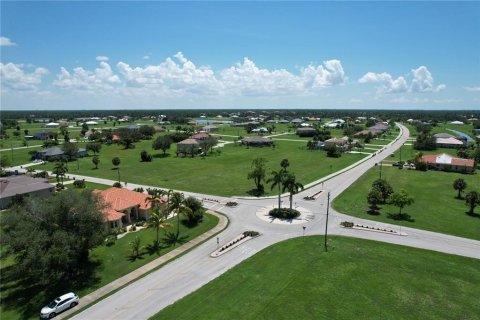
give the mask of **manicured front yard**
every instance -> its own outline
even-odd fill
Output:
[[[466,191],[475,190],[480,192],[480,179],[478,174],[468,175],[450,172],[432,171],[425,172],[382,166],[382,178],[386,179],[396,191],[403,188],[414,198],[415,203],[403,210],[413,218],[414,222],[394,220],[388,217],[389,213],[398,213],[398,208],[391,205],[381,206],[380,215],[372,215],[367,213],[368,209],[367,196],[373,181],[379,178],[380,167],[372,168],[334,200],[333,207],[340,212],[357,217],[443,233],[480,240],[480,218],[467,215],[468,206],[465,205],[465,200],[455,199],[457,192],[453,188],[453,181],[461,177],[468,183]],[[478,206],[475,212],[480,213]]]
[[[329,237],[330,250],[327,254],[323,250],[323,237],[305,237],[285,241],[267,248],[206,285],[155,315],[152,319],[256,319],[421,319],[478,319],[480,308],[478,301],[478,284],[480,280],[480,264],[478,260],[407,247],[353,238]]]
[[[238,144],[229,144],[222,148],[220,155],[210,155],[204,158],[200,156],[183,158],[175,156],[176,147],[172,144],[172,149],[167,157],[163,157],[161,151],[155,151],[151,149],[152,140],[147,140],[135,144],[135,149],[124,150],[122,146],[114,145],[103,145],[99,155],[100,159],[99,170],[94,169],[91,156],[79,159],[79,170],[76,163],[69,164],[69,174],[77,174],[100,177],[114,180],[118,179],[118,171],[113,169],[112,158],[117,157],[121,158],[120,173],[122,182],[135,183],[195,192],[227,196],[238,195],[248,195],[248,191],[254,188],[254,180],[247,180],[247,174],[251,169],[252,160],[257,157],[263,157],[267,159],[267,179],[272,170],[278,170],[281,160],[287,158],[291,165],[288,169],[296,174],[297,180],[304,184],[308,183],[348,166],[363,158],[366,155],[352,154],[345,154],[338,158],[329,158],[324,151],[309,151],[303,142],[278,141],[275,150],[269,147],[261,148],[247,148]],[[141,150],[146,150],[154,155],[152,162],[140,162],[140,154]],[[43,170],[53,170],[54,163],[34,167]],[[264,187],[266,191],[271,194],[269,185]]]
[[[155,229],[143,229],[143,230],[128,234],[122,238],[117,240],[113,246],[100,246],[91,251],[91,265],[92,271],[89,279],[79,279],[77,285],[69,283],[61,284],[45,293],[45,288],[39,286],[34,283],[27,283],[21,284],[6,280],[2,271],[0,319],[37,319],[40,308],[58,295],[70,291],[74,291],[81,296],[85,295],[136,269],[178,247],[164,245],[158,252],[151,247],[156,237]],[[181,223],[180,228],[180,234],[185,242],[191,240],[216,226],[219,218],[206,213],[202,223],[195,227],[189,229]],[[132,258],[129,244],[137,235],[141,240],[142,249],[139,258]],[[2,268],[14,267],[13,259],[1,259]],[[169,222],[173,224],[169,231],[176,231],[176,218],[171,218]],[[161,237],[165,234],[160,230]]]

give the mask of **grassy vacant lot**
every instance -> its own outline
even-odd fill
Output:
[[[155,229],[146,229],[125,235],[112,246],[100,246],[91,251],[91,262],[92,273],[88,279],[79,279],[77,284],[67,283],[54,288],[47,289],[31,283],[20,285],[5,278],[4,271],[2,275],[0,314],[2,319],[37,319],[41,307],[60,294],[71,291],[83,296],[148,263],[174,249],[171,245],[165,245],[157,252],[151,248],[156,236]],[[219,218],[205,213],[203,222],[196,227],[188,228],[181,224],[180,229],[180,234],[184,241],[189,241],[217,225]],[[142,249],[140,257],[132,258],[129,244],[137,235],[141,240]],[[2,269],[14,267],[13,259],[1,259]],[[170,231],[176,231],[176,218],[171,218],[169,222],[174,224]],[[160,235],[162,238],[164,232],[160,231]]]
[[[404,212],[408,213],[414,221],[400,221],[389,218],[388,214],[398,213],[398,208],[390,205],[381,206],[380,215],[372,215],[367,213],[368,208],[367,195],[373,181],[379,177],[379,167],[373,168],[368,171],[338,197],[333,202],[334,208],[340,212],[357,217],[374,220],[443,233],[480,240],[480,218],[466,215],[468,208],[465,204],[465,200],[456,199],[457,192],[453,188],[453,181],[461,177],[468,183],[467,191],[473,190],[480,191],[480,181],[478,174],[468,175],[450,172],[432,171],[423,172],[383,166],[382,171],[382,177],[390,183],[394,190],[404,189],[416,200],[413,205],[405,208]],[[480,209],[478,207],[475,212],[480,213]]]
[[[289,169],[296,174],[297,180],[304,184],[306,184],[347,166],[363,158],[365,155],[351,154],[345,154],[338,158],[329,158],[324,151],[308,151],[304,143],[285,141],[278,141],[276,149],[268,148],[247,148],[243,146],[232,144],[227,145],[221,149],[221,155],[210,155],[204,158],[197,156],[193,158],[187,157],[183,158],[175,156],[176,145],[172,145],[172,149],[167,157],[163,157],[160,151],[151,150],[151,140],[137,142],[135,149],[124,150],[122,146],[114,145],[104,145],[99,155],[100,159],[99,169],[95,171],[91,156],[79,160],[79,171],[75,162],[69,164],[69,174],[79,174],[116,180],[118,176],[117,170],[113,170],[112,158],[118,156],[121,160],[120,168],[121,180],[129,182],[202,193],[228,196],[237,195],[246,195],[254,186],[253,180],[247,180],[247,174],[250,170],[252,160],[257,157],[263,157],[268,160],[267,167],[268,176],[272,170],[278,170],[280,161],[285,158],[289,160],[291,165]],[[143,149],[155,155],[152,162],[140,162],[140,153]],[[51,170],[53,166],[52,162],[44,165],[35,166],[36,169]],[[266,186],[266,190],[271,194],[269,186]]]
[[[304,241],[300,238],[285,241],[268,248],[257,254],[188,296],[155,315],[152,319],[256,319],[444,319],[478,319],[480,308],[478,301],[478,284],[480,280],[480,266],[478,260],[366,240],[338,237],[330,237],[330,249],[328,253],[323,252],[323,237],[306,237]]]

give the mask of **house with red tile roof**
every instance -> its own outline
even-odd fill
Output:
[[[147,200],[150,195],[126,189],[113,187],[106,190],[94,190],[93,192],[98,195],[102,199],[106,206],[106,207],[103,211],[105,215],[105,219],[110,228],[119,228],[126,224],[130,224],[132,220],[141,219],[148,219],[151,211],[151,203]],[[166,199],[161,199],[160,202],[165,203]]]
[[[194,139],[198,141],[208,139],[210,136],[210,134],[203,132],[201,132],[191,136],[191,137],[189,138]]]
[[[475,168],[475,163],[473,159],[467,159],[457,158],[447,154],[443,153],[443,154],[424,155],[421,159],[423,162],[427,163],[428,167],[432,169],[446,171],[451,171],[465,173],[470,173],[474,172]]]

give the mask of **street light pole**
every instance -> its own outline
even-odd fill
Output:
[[[327,199],[327,211],[326,220],[325,229],[324,246],[325,252],[328,252],[327,242],[328,226],[329,209],[330,197],[330,192],[328,192]]]
[[[302,228],[303,230],[302,241],[304,241],[305,232],[306,228],[306,226],[303,226]]]
[[[380,161],[380,169],[379,173],[380,177],[379,177],[381,181],[382,177],[382,161]]]

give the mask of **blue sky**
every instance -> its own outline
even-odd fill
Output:
[[[18,2],[1,1],[1,109],[64,109],[175,108],[370,108],[409,109],[480,109],[480,3],[474,2],[162,2]]]

